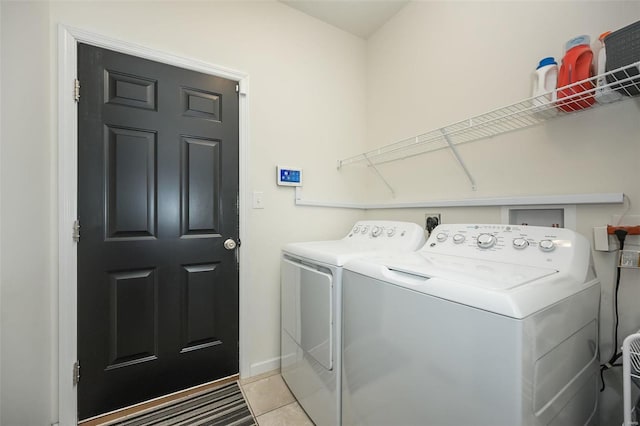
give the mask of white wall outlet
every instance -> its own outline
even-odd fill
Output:
[[[259,191],[255,191],[253,192],[253,196],[252,205],[253,209],[264,209],[264,192]]]
[[[599,227],[594,227],[593,230],[594,246],[594,250],[606,252],[613,251],[609,242],[609,236],[607,232],[607,226],[601,226]]]

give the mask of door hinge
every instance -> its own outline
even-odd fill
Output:
[[[235,88],[236,89],[236,93],[239,93],[239,85],[237,84]]]
[[[74,82],[74,100],[77,104],[79,102],[80,98],[80,81],[77,79],[75,79]]]
[[[80,378],[80,367],[79,360],[75,362],[73,366],[73,384],[74,386],[78,385]]]
[[[74,241],[75,242],[79,242],[80,236],[80,225],[79,220],[75,220],[73,226],[73,230],[72,237]]]

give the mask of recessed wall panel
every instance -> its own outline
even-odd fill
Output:
[[[182,235],[208,237],[218,235],[220,187],[220,141],[188,137],[182,137],[181,167],[182,179]]]
[[[181,309],[182,317],[182,336],[183,346],[182,353],[216,345],[222,343],[218,338],[217,328],[223,325],[216,323],[216,313],[220,308],[216,307],[217,299],[218,274],[216,264],[206,264],[202,265],[183,265],[182,282],[182,305]]]
[[[138,108],[153,110],[157,108],[156,102],[157,84],[157,80],[117,72],[113,71],[105,70],[105,103],[114,104]]]
[[[106,167],[107,207],[106,222],[107,238],[147,238],[156,236],[156,204],[157,200],[156,177],[156,133],[152,131],[110,127],[106,127]]]
[[[109,317],[110,321],[109,334],[109,364],[108,369],[149,361],[156,358],[158,337],[157,316],[158,311],[157,278],[155,269],[144,269],[146,270],[122,271],[109,273]]]

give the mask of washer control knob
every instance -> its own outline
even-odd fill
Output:
[[[460,244],[464,242],[465,240],[465,236],[462,234],[455,234],[453,237],[453,242],[456,244]]]
[[[354,233],[358,233],[360,230],[360,225],[356,225],[353,230]]]
[[[541,240],[539,244],[540,249],[545,252],[550,252],[554,250],[555,248],[555,243],[551,240]]]
[[[363,234],[367,234],[369,230],[369,226],[368,225],[364,225],[361,229],[361,233]]]
[[[524,249],[528,247],[529,246],[529,242],[525,239],[523,238],[515,238],[513,241],[513,247],[517,249]]]
[[[438,233],[436,236],[437,241],[442,242],[446,241],[448,235],[444,233]]]
[[[494,235],[486,233],[482,233],[484,234],[480,234],[477,238],[477,244],[480,248],[487,249],[493,247],[497,241],[497,239]]]
[[[387,231],[387,236],[390,237],[394,236],[396,232],[396,229],[394,228],[389,228]]]
[[[374,226],[372,229],[371,234],[373,237],[377,237],[380,236],[383,230],[382,227],[378,226]]]

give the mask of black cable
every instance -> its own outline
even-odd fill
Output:
[[[427,217],[426,222],[426,231],[427,229],[429,236],[433,230],[434,229],[439,225],[439,221],[437,217]]]
[[[618,337],[619,319],[618,298],[621,276],[621,269],[618,264],[617,269],[616,282],[614,294],[614,312],[615,316],[614,337],[612,344],[613,346],[613,353],[610,359],[605,363],[600,366],[600,373],[602,385],[600,392],[604,391],[605,387],[604,377],[603,372],[613,367],[620,366],[620,364],[614,364],[622,355],[622,353],[618,351]],[[628,232],[623,229],[616,229],[614,232],[619,241],[620,249],[620,253],[624,248],[624,242]]]

